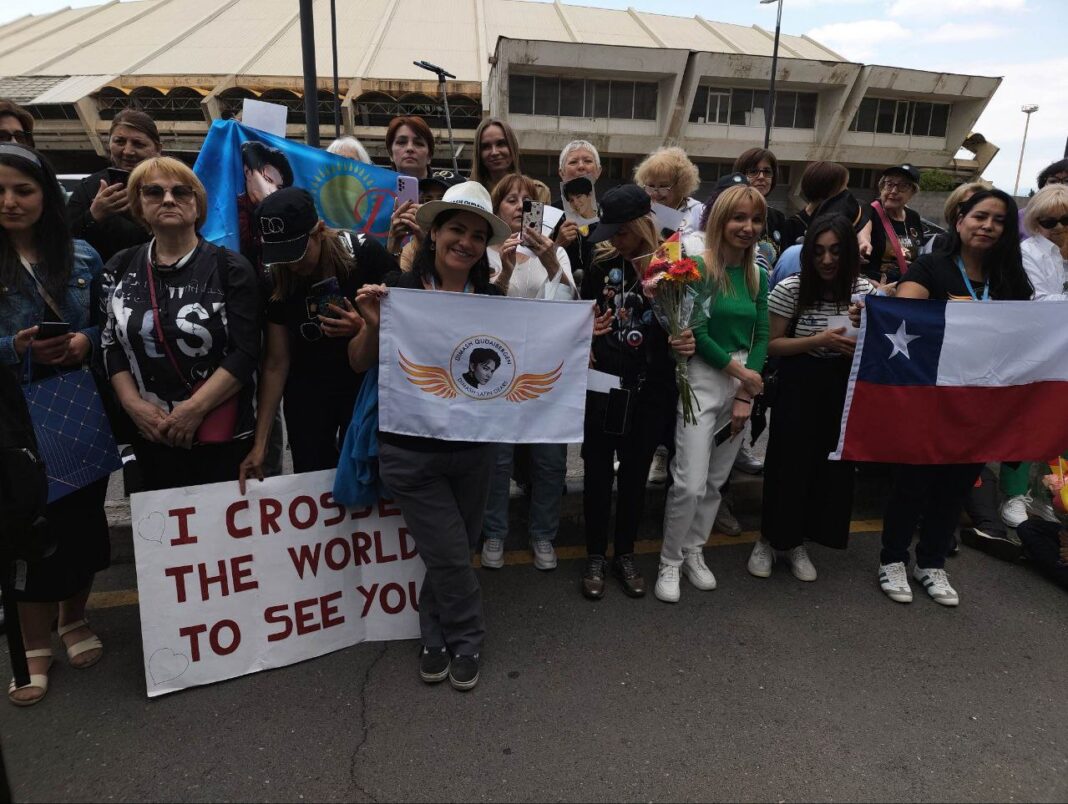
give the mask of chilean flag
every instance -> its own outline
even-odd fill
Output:
[[[868,296],[847,390],[839,443],[829,459],[914,464],[984,463],[994,461],[1043,461],[1068,449],[1068,302],[999,301],[976,303],[900,299]]]

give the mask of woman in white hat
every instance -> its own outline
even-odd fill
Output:
[[[485,630],[480,586],[470,560],[479,539],[496,452],[495,444],[449,441],[379,432],[379,466],[381,478],[393,493],[427,570],[419,598],[419,616],[423,646],[420,657],[420,677],[429,684],[449,679],[454,689],[471,690],[478,681],[480,652]],[[433,291],[447,291],[499,296],[501,292],[491,281],[486,247],[503,242],[510,235],[510,227],[493,213],[489,193],[480,183],[468,181],[450,188],[441,200],[422,204],[415,219],[426,232],[410,271],[390,276],[395,287]],[[381,300],[388,292],[386,285],[366,285],[358,291],[357,304],[366,325],[349,344],[349,361],[354,371],[362,372],[377,364]]]

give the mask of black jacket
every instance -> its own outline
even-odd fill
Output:
[[[68,217],[73,237],[85,240],[96,249],[106,264],[120,250],[148,242],[151,238],[150,232],[135,221],[128,213],[109,217],[99,222],[95,221],[90,214],[90,207],[99,189],[101,180],[107,178],[107,170],[103,169],[82,180],[74,190],[68,201]]]

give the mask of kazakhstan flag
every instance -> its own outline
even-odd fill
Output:
[[[308,190],[315,200],[320,217],[329,227],[354,231],[385,240],[395,200],[397,172],[384,168],[365,164],[245,126],[233,120],[213,122],[194,167],[207,192],[209,213],[200,233],[210,242],[238,251],[249,234],[247,229],[254,205],[246,186],[246,165],[281,180],[280,186],[296,186]]]

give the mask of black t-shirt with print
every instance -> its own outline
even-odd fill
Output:
[[[901,274],[893,246],[886,234],[880,216],[873,208],[871,218],[871,237],[872,251],[869,264],[862,266],[863,274],[871,280],[882,283],[890,283],[899,281]],[[922,220],[918,212],[906,207],[904,222],[889,218],[891,224],[901,246],[906,265],[911,265],[919,255],[923,244],[923,231]]]
[[[109,376],[130,371],[143,399],[168,412],[190,396],[189,387],[207,379],[217,368],[224,368],[243,385],[238,395],[237,437],[250,435],[254,425],[255,374],[259,366],[262,326],[262,302],[260,281],[250,263],[238,253],[200,241],[188,259],[175,266],[154,266],[152,271],[162,330],[177,365],[177,371],[158,339],[154,323],[148,271],[148,244],[116,253],[105,268],[114,278],[115,286],[107,304],[108,321],[102,333],[103,358]]]
[[[943,253],[934,253],[919,256],[911,266],[904,281],[920,284],[928,290],[931,299],[936,300],[971,301],[972,297],[969,292],[956,261],[956,256]],[[986,283],[979,281],[971,280],[972,287],[978,299],[982,299]]]
[[[270,299],[273,287],[265,291],[267,321],[285,327],[289,336],[290,364],[285,393],[307,391],[311,393],[354,392],[358,390],[362,376],[354,373],[349,366],[347,353],[349,338],[326,337],[318,321],[318,294],[313,294],[311,288],[319,278],[297,279],[287,299]],[[347,275],[338,278],[341,295],[353,303],[357,292],[364,284],[377,283],[394,267],[386,251],[377,241],[341,232],[342,244],[354,259]]]

